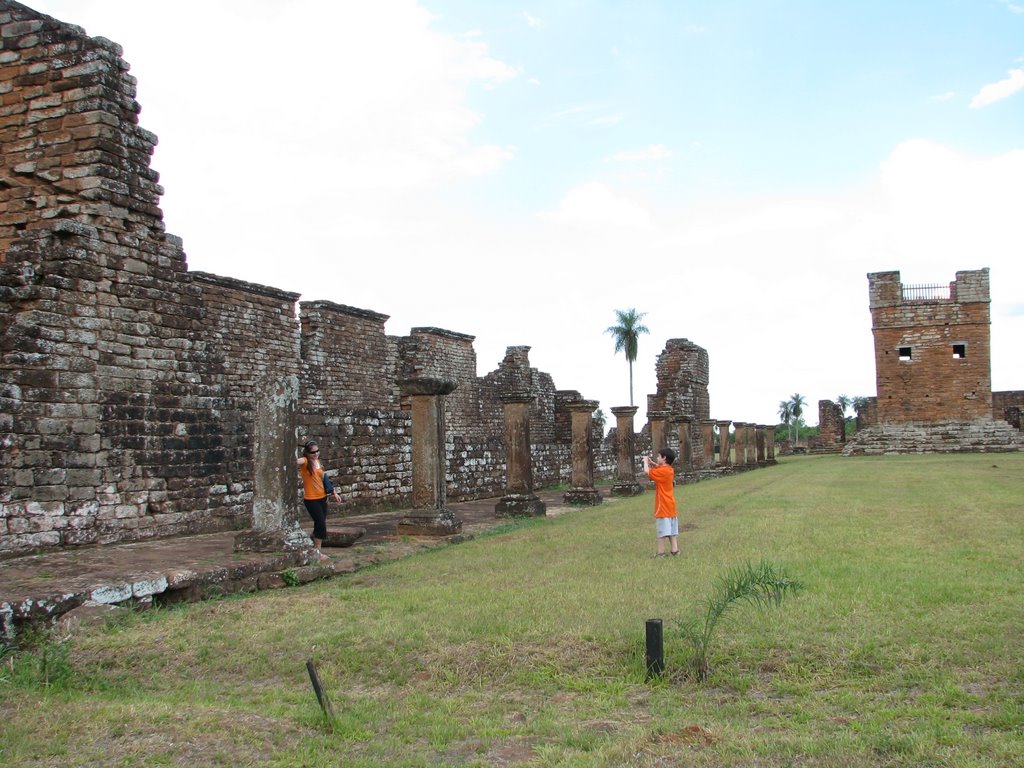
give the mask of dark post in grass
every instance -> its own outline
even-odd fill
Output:
[[[664,671],[663,636],[663,627],[661,619],[647,619],[646,624],[646,679],[649,680],[655,677],[660,677]]]
[[[325,716],[329,721],[333,721],[335,717],[332,705],[328,696],[322,685],[312,660],[312,659],[306,661],[306,667],[316,696],[319,704]]]

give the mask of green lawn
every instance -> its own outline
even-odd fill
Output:
[[[495,534],[319,584],[134,615],[124,623],[46,649],[52,684],[42,685],[37,657],[19,656],[13,673],[0,671],[0,764],[15,766],[245,766],[1024,766],[1024,454],[855,458],[829,456],[789,458],[775,467],[679,488],[682,556],[655,559],[651,494],[510,526]],[[686,678],[684,651],[673,624],[695,613],[721,573],[732,566],[764,558],[805,584],[801,593],[768,612],[740,605],[716,636],[707,683]],[[667,672],[661,681],[645,683],[644,626],[648,618],[664,619]],[[304,667],[314,658],[338,716],[330,727],[318,707]]]

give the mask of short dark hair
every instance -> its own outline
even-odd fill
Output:
[[[667,464],[672,465],[676,459],[676,455],[674,451],[670,448],[663,448],[658,451],[659,455],[663,456]]]

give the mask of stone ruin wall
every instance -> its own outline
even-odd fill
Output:
[[[254,391],[265,374],[293,374],[301,380],[299,436],[317,438],[349,508],[407,502],[411,489],[411,420],[398,382],[414,375],[455,379],[459,388],[446,399],[449,498],[497,497],[505,490],[502,390],[526,382],[535,399],[531,407],[534,482],[538,487],[569,481],[570,424],[565,405],[581,398],[577,391],[556,389],[551,376],[528,367],[528,347],[511,347],[497,370],[477,378],[473,337],[436,328],[415,328],[404,338],[384,334],[385,315],[323,301],[299,302],[297,294],[189,269],[180,239],[164,233],[158,176],[148,165],[157,137],[139,127],[135,87],[119,46],[7,0],[0,0],[0,357],[0,557],[60,546],[104,543],[246,527],[252,508]],[[595,426],[595,478],[611,478],[615,471],[614,433],[604,438]],[[675,397],[668,382],[658,392],[680,404],[693,394]]]
[[[819,435],[818,440],[821,448],[828,448],[842,445],[845,441],[845,420],[842,408],[835,402],[828,400],[818,400]]]
[[[877,415],[879,423],[966,421],[992,418],[993,404],[991,391],[989,281],[988,269],[956,272],[956,282],[950,283],[948,297],[905,298],[899,271],[868,274],[876,369]],[[957,358],[953,352],[957,346],[967,353]],[[909,359],[899,351],[910,350]]]
[[[704,446],[703,433],[699,421],[710,419],[710,399],[708,389],[710,374],[709,356],[705,349],[685,338],[668,339],[665,347],[656,360],[657,385],[655,394],[648,396],[648,413],[664,413],[668,420],[666,443],[679,455],[680,451],[678,427],[681,419],[686,418],[692,421],[689,428],[693,457],[703,456]],[[645,427],[638,440],[638,452],[650,454],[651,450],[651,437],[649,427]]]
[[[1024,391],[1000,391],[992,393],[993,399],[993,417],[997,419],[1003,419],[1019,430],[1024,430],[1024,423],[1022,423],[1022,413],[1024,413]]]

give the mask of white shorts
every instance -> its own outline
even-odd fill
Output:
[[[673,536],[678,536],[678,517],[674,517],[670,518],[656,518],[658,538]]]

